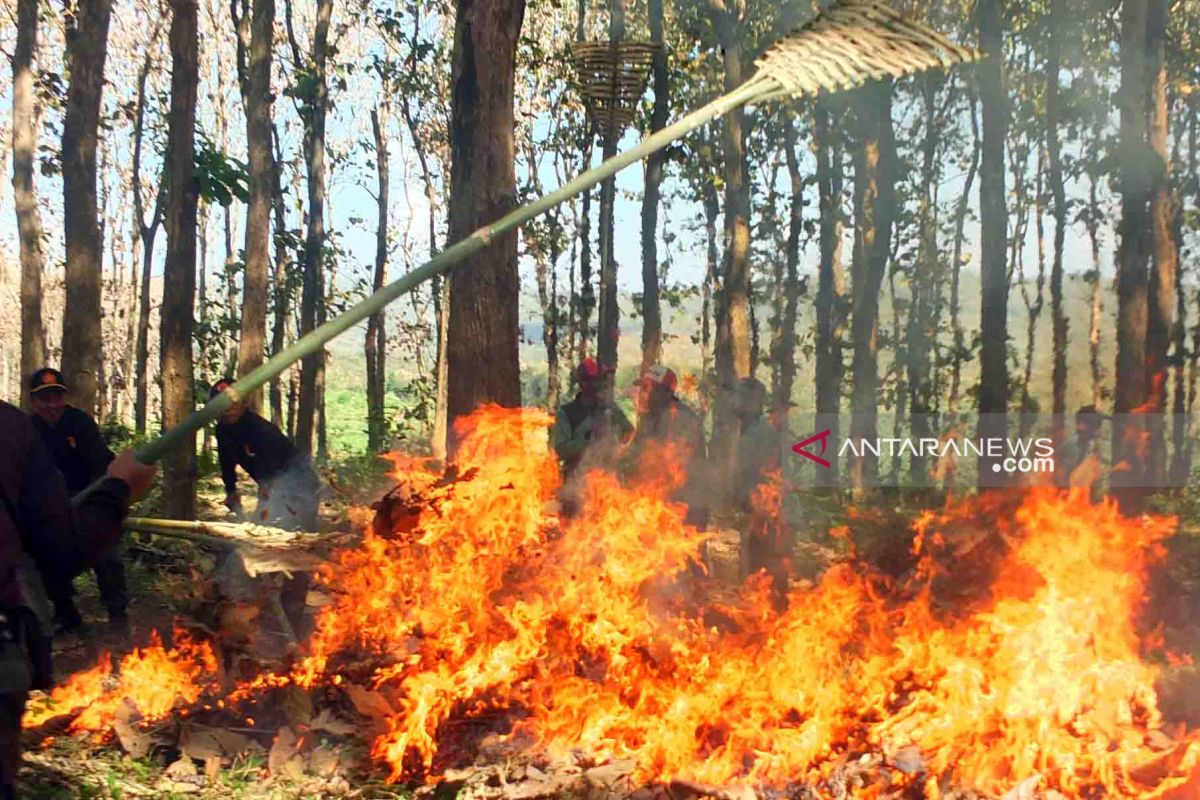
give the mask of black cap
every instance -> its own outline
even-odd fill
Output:
[[[47,367],[38,370],[31,376],[29,389],[31,394],[36,394],[43,391],[54,390],[64,392],[68,391],[60,371]]]
[[[209,399],[214,398],[230,387],[235,381],[231,378],[227,377],[219,380],[211,386],[209,393]]]

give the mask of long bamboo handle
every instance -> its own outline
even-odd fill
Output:
[[[144,464],[156,463],[172,448],[215,419],[238,399],[248,396],[296,362],[318,350],[331,340],[380,311],[401,296],[431,278],[446,271],[466,257],[486,246],[496,237],[517,227],[575,196],[735,108],[751,101],[776,85],[753,78],[741,86],[644,139],[636,146],[611,158],[574,179],[555,191],[514,210],[497,221],[480,229],[444,250],[435,257],[304,336],[240,379],[178,424],[137,450],[135,457]],[[73,497],[72,502],[77,505],[104,481],[102,477]]]

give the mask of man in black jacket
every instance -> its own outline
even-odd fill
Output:
[[[106,444],[96,423],[86,412],[65,403],[65,395],[68,390],[60,371],[44,367],[32,374],[29,386],[34,427],[40,435],[56,466],[63,476],[69,493],[73,495],[81,491],[104,473],[114,457]],[[101,601],[107,611],[111,629],[122,632],[128,630],[127,606],[128,600],[124,569],[116,547],[96,560],[94,568]],[[54,607],[56,623],[66,632],[82,626],[82,618],[74,603],[74,588],[71,581],[48,581],[47,590]]]
[[[237,470],[240,466],[257,484],[260,493],[254,521],[288,530],[314,532],[317,528],[321,484],[311,461],[272,423],[250,410],[244,400],[238,398],[219,418],[216,430],[219,460],[226,495],[224,504],[235,513],[243,513],[237,482]],[[283,583],[279,599],[294,634],[300,631],[310,579],[307,574],[299,574]],[[229,388],[233,381],[227,378],[215,383],[210,391],[210,399]]]
[[[130,450],[125,452],[107,466],[108,479],[74,510],[63,478],[29,419],[16,407],[0,402],[0,469],[0,800],[15,798],[15,779],[20,760],[20,728],[27,694],[30,688],[49,688],[48,649],[22,583],[37,581],[37,572],[69,578],[79,574],[116,543],[130,502],[146,492],[156,468],[138,463]],[[38,568],[31,572],[21,568],[26,557]],[[42,658],[32,659],[34,651],[40,651]]]

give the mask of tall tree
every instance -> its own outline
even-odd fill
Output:
[[[272,123],[272,136],[275,155],[272,172],[272,205],[275,228],[274,242],[273,293],[272,302],[274,311],[272,328],[271,353],[275,355],[282,351],[286,342],[288,323],[288,311],[292,294],[288,276],[291,249],[286,224],[286,214],[281,176],[283,164],[279,149],[277,131]],[[284,426],[282,376],[271,381],[268,393],[272,423],[282,430]]]
[[[149,391],[149,337],[151,310],[151,279],[155,239],[162,220],[165,197],[164,182],[160,179],[150,219],[146,221],[142,171],[145,142],[147,81],[155,62],[152,51],[148,50],[139,71],[133,133],[132,175],[131,179],[136,240],[142,250],[142,264],[138,302],[136,337],[135,384],[135,431],[145,433],[147,426]]]
[[[1001,0],[979,0],[975,9],[979,40],[984,57],[978,68],[978,76],[982,123],[981,164],[980,168],[981,294],[979,411],[981,415],[979,432],[980,438],[1003,437],[1006,429],[1005,416],[1008,407],[1007,322],[1009,283],[1005,249],[1008,222],[1005,204],[1005,141],[1008,123],[1008,101],[1005,87],[1003,33]],[[991,473],[994,465],[985,457],[980,459],[980,478]]]
[[[459,0],[456,9],[451,84],[451,173],[448,215],[449,242],[457,242],[512,209],[515,203],[514,95],[516,48],[525,13],[525,0]],[[448,415],[451,420],[469,413],[482,403],[491,402],[515,408],[521,403],[518,345],[519,287],[516,232],[508,232],[462,262],[451,274],[449,331],[447,341],[448,372]]]
[[[327,75],[329,48],[329,32],[334,0],[318,0],[312,39],[308,56],[303,54],[294,35],[290,1],[286,6],[289,38],[298,72],[295,92],[304,129],[304,150],[307,169],[308,213],[305,240],[300,334],[304,335],[317,328],[320,306],[324,301],[323,271],[325,251],[326,148],[325,132],[329,98]],[[297,445],[303,452],[312,454],[320,397],[320,386],[324,379],[325,352],[323,348],[303,358],[302,366],[296,438]]]
[[[597,357],[600,362],[614,368],[617,364],[620,316],[615,249],[615,214],[616,192],[615,174],[601,182],[598,241],[600,260],[599,286],[600,290],[597,336]],[[610,0],[610,24],[609,33],[614,65],[619,57],[618,45],[625,39],[625,0]],[[623,131],[610,121],[609,126],[602,131],[602,159],[606,161],[616,155],[618,142]],[[607,386],[611,392],[611,381]]]
[[[646,368],[660,361],[662,348],[662,327],[658,270],[658,215],[661,189],[667,158],[666,152],[659,150],[645,161],[645,188],[642,205],[641,228],[643,279],[642,310],[643,323],[642,340],[642,366]],[[652,74],[654,101],[650,123],[651,133],[661,130],[668,123],[670,98],[669,92],[670,78],[665,46],[663,0],[649,0],[649,22],[651,42],[658,47],[653,57]]]
[[[746,116],[743,108],[736,108],[723,119],[724,180],[725,192],[724,225],[725,250],[720,288],[717,296],[715,358],[717,390],[714,408],[712,458],[716,466],[732,474],[739,433],[732,407],[734,385],[751,372],[750,292],[750,225],[751,189],[748,173],[746,139]],[[709,0],[709,9],[718,42],[723,50],[725,91],[731,91],[742,84],[744,77],[743,55],[747,5],[745,0]]]
[[[842,212],[843,168],[841,147],[831,124],[829,108],[824,101],[814,104],[813,121],[819,203],[819,253],[816,307],[815,395],[818,432],[830,428],[833,441],[839,440],[839,419],[843,366],[840,336],[844,298],[846,290],[841,258],[843,231]],[[818,469],[817,480],[822,485],[832,486],[836,482],[837,460],[831,460],[830,470]]]
[[[851,438],[856,441],[873,440],[877,434],[876,417],[878,406],[878,351],[879,297],[891,250],[892,229],[895,213],[895,156],[891,113],[893,88],[891,81],[871,83],[859,91],[857,110],[858,139],[855,156],[855,193],[856,219],[852,274],[852,301],[851,334],[853,345]],[[878,470],[877,459],[865,451],[848,463],[851,486],[860,492],[873,482]]]
[[[1121,79],[1118,102],[1120,111],[1118,162],[1121,209],[1117,263],[1117,349],[1115,383],[1112,462],[1122,468],[1114,471],[1113,482],[1117,497],[1126,509],[1135,510],[1143,493],[1135,488],[1144,475],[1143,458],[1138,449],[1141,443],[1137,416],[1129,413],[1142,407],[1146,400],[1146,357],[1148,310],[1149,209],[1150,183],[1148,171],[1146,111],[1147,85],[1146,54],[1147,0],[1124,0],[1121,9]]]
[[[367,377],[368,429],[368,445],[371,452],[380,452],[386,445],[386,422],[384,404],[385,395],[386,327],[385,313],[381,311],[369,318],[366,335],[365,350]],[[388,247],[389,155],[387,144],[388,103],[385,99],[371,112],[372,126],[374,137],[377,180],[377,214],[375,266],[372,290],[379,292],[387,282]]]
[[[791,400],[796,371],[796,327],[798,304],[800,293],[799,266],[803,225],[804,189],[805,185],[798,152],[798,119],[789,115],[785,120],[784,135],[784,146],[790,192],[789,217],[783,280],[777,290],[783,295],[782,310],[778,324],[779,336],[773,347],[773,361],[776,365],[772,389],[772,410],[785,419]]]
[[[62,369],[72,389],[72,398],[75,405],[91,413],[95,410],[102,349],[101,313],[102,241],[97,204],[97,152],[100,111],[112,0],[77,0],[66,19],[66,55],[70,75],[62,130],[63,224],[66,249],[66,290],[62,343],[63,354]]]
[[[1166,49],[1168,0],[1149,0],[1146,41],[1148,96],[1148,138],[1150,150],[1150,200],[1152,269],[1149,276],[1148,324],[1146,338],[1146,384],[1147,400],[1156,414],[1149,421],[1148,477],[1153,484],[1162,485],[1166,478],[1167,460],[1164,414],[1167,408],[1169,352],[1175,322],[1178,261],[1168,147],[1169,102],[1167,92],[1167,70]]]
[[[199,75],[198,3],[194,0],[171,0],[172,18],[169,37],[172,61],[170,115],[165,169],[168,188],[166,223],[168,241],[164,275],[161,366],[163,389],[163,420],[165,428],[173,427],[193,411],[195,401],[192,344],[196,272],[196,247],[198,192],[194,175],[196,107]],[[176,446],[163,459],[163,491],[166,515],[180,519],[194,519],[197,470],[194,435]]]
[[[914,438],[926,438],[932,435],[929,416],[933,409],[933,391],[930,360],[936,335],[934,309],[938,303],[939,253],[937,239],[937,208],[936,183],[940,175],[938,167],[940,119],[937,100],[942,81],[939,76],[930,74],[920,78],[923,104],[924,128],[920,149],[921,163],[917,219],[918,231],[918,250],[914,274],[910,279],[909,317],[906,332],[908,409]],[[923,455],[919,453],[912,457],[911,470],[914,483],[923,483],[927,476],[927,464]]]
[[[1061,122],[1060,75],[1062,47],[1062,31],[1066,0],[1051,0],[1049,20],[1049,39],[1047,48],[1045,106],[1048,177],[1053,203],[1054,235],[1050,282],[1052,327],[1052,382],[1054,425],[1055,437],[1062,438],[1063,416],[1066,412],[1068,323],[1065,310],[1063,293],[1065,236],[1067,224],[1067,206],[1059,126]]]
[[[44,267],[42,245],[43,232],[34,181],[34,168],[37,146],[33,61],[37,51],[38,21],[37,0],[17,0],[17,37],[12,58],[13,80],[12,143],[13,151],[13,187],[19,239],[21,274],[21,374],[26,377],[45,364],[47,358],[45,329],[42,316],[42,278]]]
[[[235,23],[238,30],[238,72],[247,127],[248,184],[249,194],[246,216],[241,330],[238,361],[239,374],[245,375],[261,364],[264,357],[271,263],[270,250],[270,225],[274,169],[272,141],[273,136],[271,74],[275,12],[275,0],[254,0],[250,20],[246,20],[246,1],[241,0],[241,13],[236,13],[240,2],[236,1],[230,6],[235,12]],[[250,400],[257,408],[260,396],[256,393]]]

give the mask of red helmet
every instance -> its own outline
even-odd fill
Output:
[[[588,357],[577,367],[575,373],[577,382],[581,383],[588,382],[593,382],[601,378],[612,371],[608,366],[602,364],[592,357]]]
[[[672,369],[661,364],[656,364],[645,370],[635,384],[640,386],[655,385],[660,385],[673,392],[676,390],[678,382],[676,373]]]

